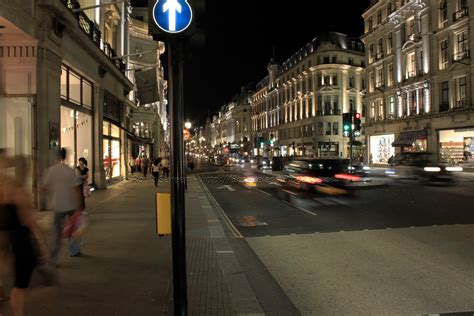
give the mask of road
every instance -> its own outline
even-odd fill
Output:
[[[256,187],[249,187],[242,184],[242,179],[254,173],[251,169],[238,167],[202,174],[201,178],[209,191],[225,213],[235,230],[243,237],[258,258],[301,314],[308,315],[362,314],[367,315],[414,314],[474,311],[474,214],[472,206],[474,195],[474,182],[462,182],[455,186],[421,186],[409,181],[394,183],[384,187],[357,191],[355,198],[337,198],[309,195],[282,187],[270,176],[262,176]]]

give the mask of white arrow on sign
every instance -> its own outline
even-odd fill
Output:
[[[219,187],[218,188],[218,189],[222,189],[226,188],[227,190],[232,191],[230,192],[237,191],[229,185],[224,185]]]
[[[180,3],[176,0],[167,0],[163,5],[163,13],[165,13],[168,11],[169,31],[176,31],[176,12],[181,13],[182,8]]]

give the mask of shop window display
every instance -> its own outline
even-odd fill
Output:
[[[449,130],[441,131],[439,132],[440,144],[440,161],[448,163],[457,163],[461,162],[468,163],[474,163],[474,157],[473,159],[474,149],[474,128],[467,129]]]
[[[386,135],[379,135],[370,137],[370,159],[372,163],[379,164],[388,164],[388,160],[395,154],[395,150],[392,144],[395,138],[393,133]]]

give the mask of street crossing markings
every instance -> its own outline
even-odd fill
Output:
[[[313,200],[321,204],[328,206],[332,205],[336,205],[337,203],[333,201],[327,199],[330,199],[328,198],[313,198]]]

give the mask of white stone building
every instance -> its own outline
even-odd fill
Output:
[[[350,107],[360,113],[362,109],[362,92],[364,88],[363,72],[364,64],[364,47],[358,38],[351,38],[343,34],[331,32],[319,35],[281,65],[271,61],[267,68],[270,74],[258,84],[256,91],[252,96],[252,125],[254,153],[265,156],[291,155],[322,157],[347,156],[349,139],[342,136],[342,113],[350,111]],[[362,147],[358,145],[353,154],[357,156]]]
[[[474,151],[474,123],[471,118],[473,113],[472,98],[473,85],[470,53],[474,43],[471,30],[472,0],[377,0],[363,14],[365,22],[365,33],[362,38],[366,46],[368,87],[366,96],[367,120],[364,128],[367,139],[367,152],[375,164],[386,164],[391,156],[406,152],[422,152],[431,153],[432,160],[446,162],[469,162]]]

